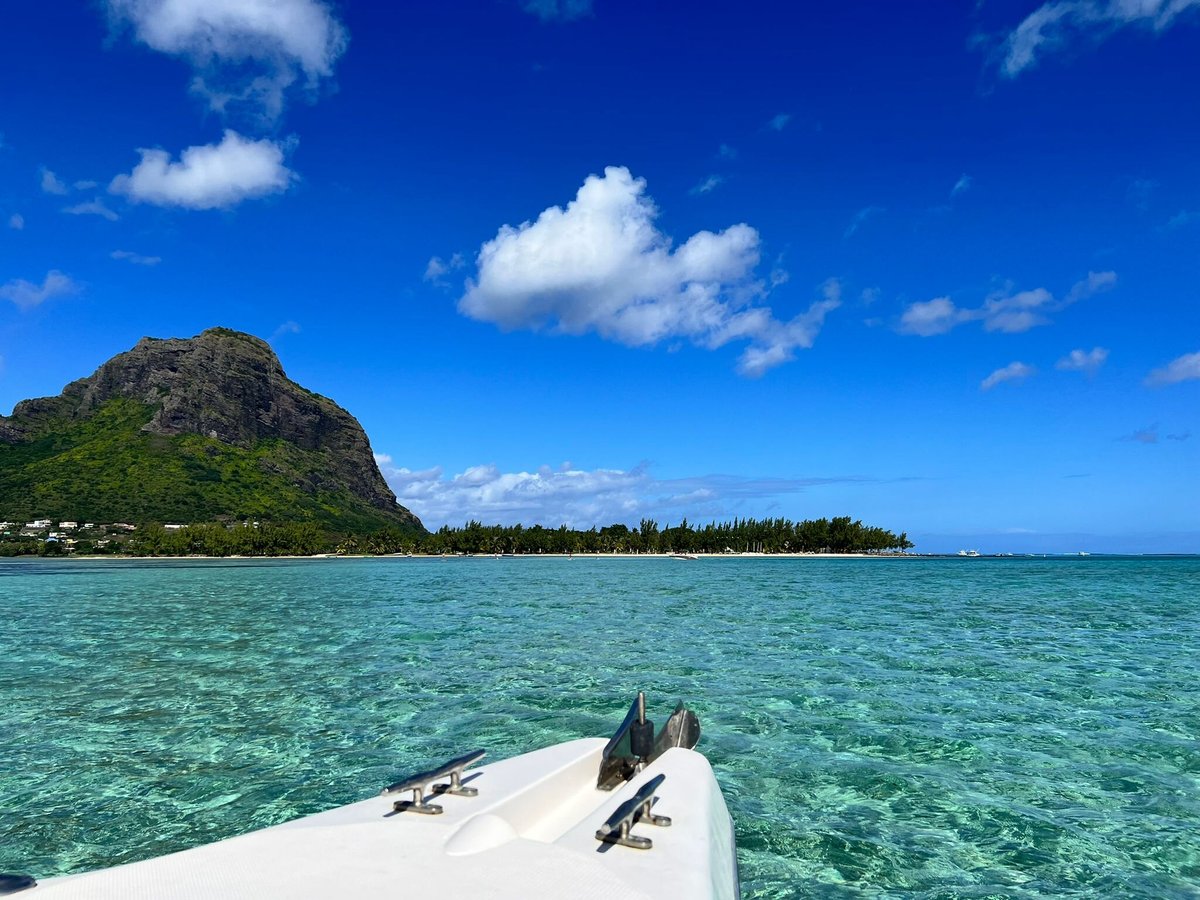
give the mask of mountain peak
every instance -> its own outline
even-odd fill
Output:
[[[289,495],[296,488],[316,505],[307,512],[321,519],[320,496],[344,492],[379,513],[380,523],[420,527],[419,520],[398,504],[376,465],[366,434],[356,419],[333,401],[305,389],[288,378],[271,345],[252,335],[218,326],[190,338],[142,338],[133,348],[108,360],[91,376],[70,383],[58,397],[27,400],[17,404],[11,417],[0,417],[0,510],[11,508],[11,498],[3,495],[3,473],[6,444],[15,449],[53,434],[70,445],[71,435],[95,429],[104,412],[118,407],[139,412],[138,441],[149,453],[170,456],[169,448],[191,454],[199,437],[209,448],[184,468],[204,480],[237,481],[231,470],[215,471],[202,459],[250,454],[258,463],[248,472],[241,466],[242,481],[284,478]],[[195,495],[197,486],[186,481],[173,487],[179,496]],[[245,511],[230,509],[221,515],[238,516]],[[177,514],[172,519],[198,520]]]

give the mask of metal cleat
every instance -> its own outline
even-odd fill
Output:
[[[431,783],[443,778],[449,777],[449,783],[433,783],[433,793],[463,796],[476,796],[479,789],[472,787],[464,787],[461,782],[463,771],[486,756],[486,750],[477,750],[451,760],[434,769],[416,774],[390,785],[381,792],[384,795],[409,790],[413,791],[413,800],[396,800],[393,809],[398,812],[410,811],[430,815],[442,814],[443,808],[439,805],[425,802],[425,796]]]
[[[665,816],[655,815],[651,812],[651,807],[657,799],[653,793],[665,780],[665,774],[659,774],[642,785],[634,796],[620,805],[596,833],[596,839],[604,843],[620,845],[636,849],[652,849],[653,843],[650,838],[632,835],[631,830],[633,825],[643,821],[661,827],[671,826],[671,819]]]
[[[7,894],[11,894],[26,890],[34,887],[38,884],[33,877],[28,875],[6,873],[0,875],[0,895]]]

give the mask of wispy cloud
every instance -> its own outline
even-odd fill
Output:
[[[9,218],[8,223],[8,227],[13,230],[23,230],[25,226],[25,219],[20,213],[13,213]]]
[[[871,477],[751,478],[727,475],[711,475],[672,479],[657,479],[645,463],[631,469],[577,469],[567,463],[555,468],[543,466],[533,471],[504,472],[494,465],[477,465],[448,478],[440,467],[416,471],[397,466],[390,455],[376,453],[376,460],[399,501],[418,515],[428,527],[462,523],[471,519],[500,524],[563,524],[580,528],[617,523],[635,523],[644,516],[677,523],[684,516],[694,520],[727,518],[737,513],[747,503],[799,493],[824,485],[847,483],[880,483]]]
[[[592,15],[592,0],[525,0],[521,7],[527,12],[539,18],[544,22],[553,21],[571,21]]]
[[[430,258],[422,279],[439,287],[447,287],[448,283],[444,277],[451,272],[464,268],[465,260],[462,253],[454,253],[448,261],[437,255]]]
[[[1065,299],[1065,304],[1072,304],[1081,300],[1086,299],[1109,290],[1117,284],[1117,276],[1115,272],[1109,271],[1101,272],[1089,272],[1087,276],[1072,286]]]
[[[1157,181],[1147,178],[1136,178],[1130,182],[1126,190],[1126,197],[1129,203],[1142,212],[1148,209],[1152,196],[1159,186]]]
[[[950,193],[950,197],[953,198],[960,196],[970,190],[973,184],[973,179],[970,175],[963,173],[953,186]]]
[[[709,193],[722,184],[725,180],[722,176],[713,174],[707,177],[689,190],[689,194],[695,196]]]
[[[994,371],[981,381],[980,388],[985,391],[991,390],[998,385],[1005,382],[1025,380],[1036,373],[1035,367],[1019,361],[1015,361]]]
[[[767,124],[768,128],[775,131],[782,131],[788,125],[792,118],[792,115],[788,113],[778,113],[769,120]]]
[[[1173,230],[1180,229],[1200,221],[1200,212],[1196,211],[1181,210],[1166,222],[1164,227],[1168,230]]]
[[[1133,26],[1156,33],[1162,32],[1199,7],[1200,0],[1055,0],[1041,6],[1028,16],[1008,37],[1005,43],[1001,72],[1005,77],[1013,78],[1040,62],[1045,56],[1082,41],[1098,43],[1122,28]]]
[[[200,210],[231,207],[245,200],[285,191],[297,176],[284,165],[285,152],[290,145],[265,139],[250,140],[231,130],[226,130],[220,144],[192,146],[182,152],[177,162],[166,151],[157,149],[140,149],[141,160],[130,174],[114,177],[109,189],[112,193],[124,195],[135,202]]]
[[[161,263],[162,259],[158,256],[149,256],[126,250],[115,250],[111,252],[110,257],[115,260],[126,261],[133,264],[143,266],[152,267]]]
[[[989,295],[981,306],[973,308],[958,307],[948,296],[910,304],[902,313],[897,330],[904,335],[931,336],[945,333],[966,322],[981,321],[986,331],[1009,333],[1020,333],[1050,322],[1049,314],[1060,311],[1070,305],[1113,287],[1118,279],[1114,272],[1089,272],[1088,276],[1075,284],[1060,301],[1044,288],[1013,293],[1010,288],[996,291]]]
[[[100,198],[81,203],[63,208],[62,212],[73,215],[95,215],[110,221],[116,221],[120,218],[118,214],[106,206]]]
[[[907,307],[901,315],[898,331],[903,334],[927,337],[945,333],[963,323],[977,318],[978,311],[959,308],[947,295],[926,301],[914,302]]]
[[[867,220],[885,212],[885,208],[872,205],[858,210],[845,230],[843,236],[846,240],[852,237]]]
[[[730,161],[738,158],[738,151],[733,147],[727,144],[723,143],[719,147],[716,156],[717,159]]]
[[[136,39],[157,51],[186,60],[193,68],[192,92],[204,98],[215,111],[244,110],[273,121],[281,114],[288,89],[300,83],[310,94],[333,73],[334,65],[347,46],[348,35],[329,5],[319,0],[105,0],[113,25],[130,27]]]
[[[274,343],[282,337],[288,334],[297,334],[301,332],[301,327],[295,320],[289,320],[284,322],[276,328],[269,339],[269,343]]]
[[[67,194],[69,190],[68,186],[61,180],[57,176],[54,172],[44,166],[39,169],[41,190],[45,193],[53,195],[63,196]]]
[[[793,357],[794,349],[811,347],[827,313],[841,305],[836,282],[825,283],[822,299],[813,302],[806,311],[785,322],[775,318],[770,308],[753,304],[767,293],[767,285],[754,274],[760,260],[758,231],[743,222],[720,232],[699,231],[677,247],[655,225],[658,208],[645,193],[646,183],[622,167],[608,167],[602,176],[590,175],[567,207],[549,207],[534,220],[515,227],[506,225],[479,249],[477,278],[469,279],[458,305],[462,314],[506,328],[550,329],[565,334],[593,333],[629,346],[647,346],[671,339],[684,339],[710,350],[735,341],[750,342],[739,362],[739,371],[753,377]]]
[[[1118,440],[1126,442],[1131,442],[1145,444],[1155,444],[1159,443],[1158,424],[1138,429],[1127,435],[1121,436]]]
[[[1154,370],[1145,378],[1145,384],[1152,386],[1163,386],[1191,380],[1200,380],[1200,352],[1181,355],[1164,366]]]
[[[1093,376],[1106,361],[1110,353],[1106,348],[1096,347],[1090,351],[1086,351],[1076,348],[1056,363],[1056,368],[1065,371],[1078,371]]]
[[[50,299],[75,294],[81,287],[68,276],[57,270],[50,270],[40,285],[23,279],[14,279],[0,286],[0,299],[14,303],[19,309],[26,310],[33,308]]]
[[[1157,423],[1134,431],[1117,439],[1118,441],[1146,444],[1158,444],[1160,441],[1160,431]],[[1190,431],[1180,433],[1172,433],[1161,435],[1165,440],[1173,442],[1183,442],[1189,440],[1191,436]]]

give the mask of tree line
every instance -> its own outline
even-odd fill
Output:
[[[870,553],[905,550],[914,546],[903,532],[899,534],[846,517],[795,522],[785,518],[759,519],[747,518],[693,527],[685,518],[679,525],[660,528],[655,520],[643,519],[635,529],[620,523],[584,531],[561,526],[554,530],[539,526],[486,526],[474,519],[461,528],[445,526],[433,533],[385,531],[370,535],[346,537],[338,544],[338,552],[377,554],[400,553],[441,554],[670,553],[783,552]]]
[[[660,526],[654,519],[642,519],[637,528],[619,524],[585,530],[561,527],[484,525],[474,519],[462,527],[445,526],[434,532],[392,529],[350,536],[330,533],[314,523],[262,523],[255,525],[196,524],[170,529],[154,524],[139,527],[133,534],[102,542],[79,540],[74,553],[106,553],[139,556],[307,556],[323,553],[381,555],[403,553],[435,555],[472,554],[735,553],[745,552],[874,553],[905,550],[913,547],[905,532],[899,534],[846,517],[795,522],[785,518],[759,519],[746,518],[694,527],[685,519],[676,526]],[[63,555],[68,552],[62,543],[25,538],[0,542],[0,555]]]
[[[116,547],[114,551],[139,556],[181,556],[198,555],[218,557],[237,556],[308,556],[333,550],[334,539],[313,522],[303,523],[262,523],[256,526],[236,526],[231,528],[218,524],[197,524],[169,530],[156,525],[140,528],[124,543]]]

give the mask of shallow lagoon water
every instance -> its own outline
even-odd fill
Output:
[[[402,773],[481,745],[496,759],[566,739],[609,734],[639,688],[658,722],[683,697],[701,716],[702,748],[714,765],[736,822],[744,897],[983,898],[1094,897],[1196,898],[1200,889],[1200,558],[1089,558],[1071,559],[860,560],[850,559],[424,559],[148,562],[17,561],[0,564],[0,869],[46,877],[160,855],[369,796]]]

